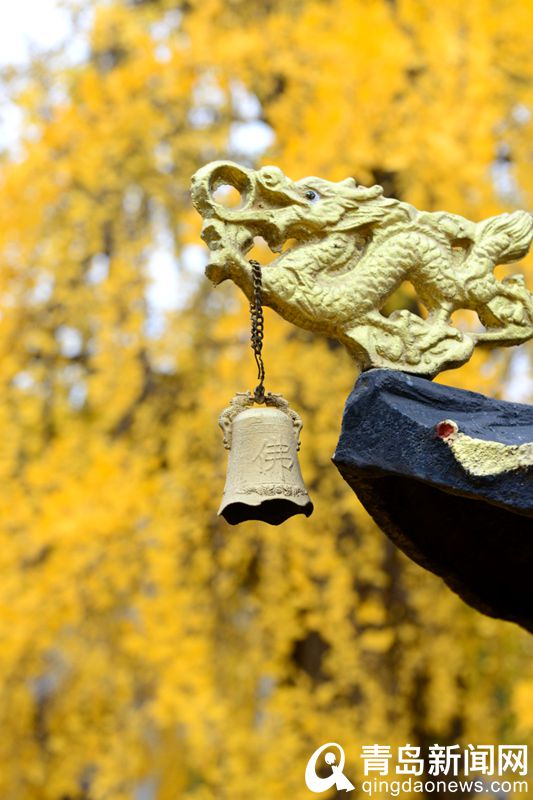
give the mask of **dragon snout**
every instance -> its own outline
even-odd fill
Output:
[[[296,184],[285,176],[282,170],[277,167],[271,166],[267,166],[258,170],[255,174],[255,178],[258,190],[262,194],[266,201],[272,203],[274,206],[279,205],[283,206],[295,204],[301,205],[305,205],[306,203],[301,194],[297,191]]]
[[[287,184],[287,180],[282,170],[274,166],[266,166],[257,171],[257,179],[266,189],[278,189],[283,187]]]
[[[214,195],[217,189],[223,186],[234,187],[242,196],[242,205],[247,205],[252,199],[254,191],[253,171],[245,167],[230,161],[217,161],[204,166],[193,175],[191,186],[191,195],[193,204],[199,213],[205,217],[216,215],[219,210],[223,211],[225,216],[231,216],[231,211],[220,204]]]

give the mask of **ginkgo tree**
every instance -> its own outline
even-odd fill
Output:
[[[3,579],[0,585],[0,796],[5,800],[241,800],[309,797],[302,775],[309,755],[326,740],[343,743],[355,783],[363,744],[406,745],[527,742],[533,687],[531,639],[515,626],[486,618],[468,608],[436,578],[411,563],[371,523],[330,462],[345,399],[357,375],[346,353],[332,343],[298,330],[266,311],[267,387],[288,397],[304,419],[301,466],[317,510],[310,519],[293,518],[281,529],[253,523],[231,529],[216,516],[226,463],[216,417],[235,392],[254,386],[247,307],[231,284],[214,289],[193,267],[201,224],[189,201],[190,175],[215,157],[277,164],[294,179],[308,174],[382,182],[388,192],[429,210],[441,208],[477,219],[517,206],[528,208],[533,181],[531,36],[533,7],[517,0],[433,3],[428,0],[246,0],[68,3],[74,22],[88,19],[86,57],[72,64],[61,51],[38,57],[22,70],[5,70],[4,85],[22,112],[21,141],[2,155],[0,166],[0,555]],[[442,379],[499,396],[505,389],[510,353],[478,354],[470,365]],[[162,230],[180,276],[180,290],[165,313],[150,300]],[[267,132],[272,146],[261,155],[254,137]]]

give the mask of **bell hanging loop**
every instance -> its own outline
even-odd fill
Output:
[[[219,423],[224,433],[224,445],[229,451],[227,477],[222,500],[218,513],[233,525],[250,520],[258,520],[277,526],[298,513],[309,517],[313,510],[313,505],[304,484],[298,460],[299,439],[302,423],[298,414],[291,409],[284,397],[269,392],[264,395],[264,407],[258,408],[254,406],[254,396],[249,392],[237,394],[220,416]]]

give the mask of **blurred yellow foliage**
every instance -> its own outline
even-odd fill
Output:
[[[532,202],[533,4],[510,0],[435,3],[431,0],[139,0],[82,1],[71,5],[92,10],[88,58],[73,65],[57,54],[5,79],[25,118],[18,152],[3,154],[0,165],[0,559],[3,571],[0,586],[0,797],[4,800],[285,800],[308,800],[303,774],[309,754],[323,741],[339,741],[355,755],[363,744],[493,743],[523,741],[531,722],[532,640],[511,624],[488,620],[466,607],[438,579],[412,564],[373,526],[330,462],[346,397],[356,376],[348,358],[339,347],[292,328],[266,310],[266,357],[269,389],[283,392],[305,420],[301,465],[317,510],[310,520],[292,519],[281,529],[251,523],[232,530],[215,515],[224,480],[225,456],[216,419],[233,394],[254,386],[246,307],[233,286],[212,290],[191,265],[200,225],[187,198],[190,175],[203,163],[222,156],[250,162],[235,133],[244,127],[253,146],[259,123],[270,127],[276,139],[263,161],[277,163],[294,179],[307,174],[378,182],[420,208],[443,208],[476,219]],[[509,354],[477,355],[466,369],[444,376],[445,381],[499,395],[508,376]],[[164,312],[150,299],[164,246],[181,274],[180,290]]]

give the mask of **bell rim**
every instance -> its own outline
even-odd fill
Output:
[[[303,515],[308,518],[314,511],[314,506],[309,496],[297,498],[279,497],[268,498],[262,497],[252,498],[247,494],[245,503],[242,499],[233,499],[227,503],[223,501],[218,511],[218,515],[224,518],[228,524],[236,525],[246,521],[257,521],[276,526],[297,515]],[[246,515],[246,510],[255,509],[255,514]]]

